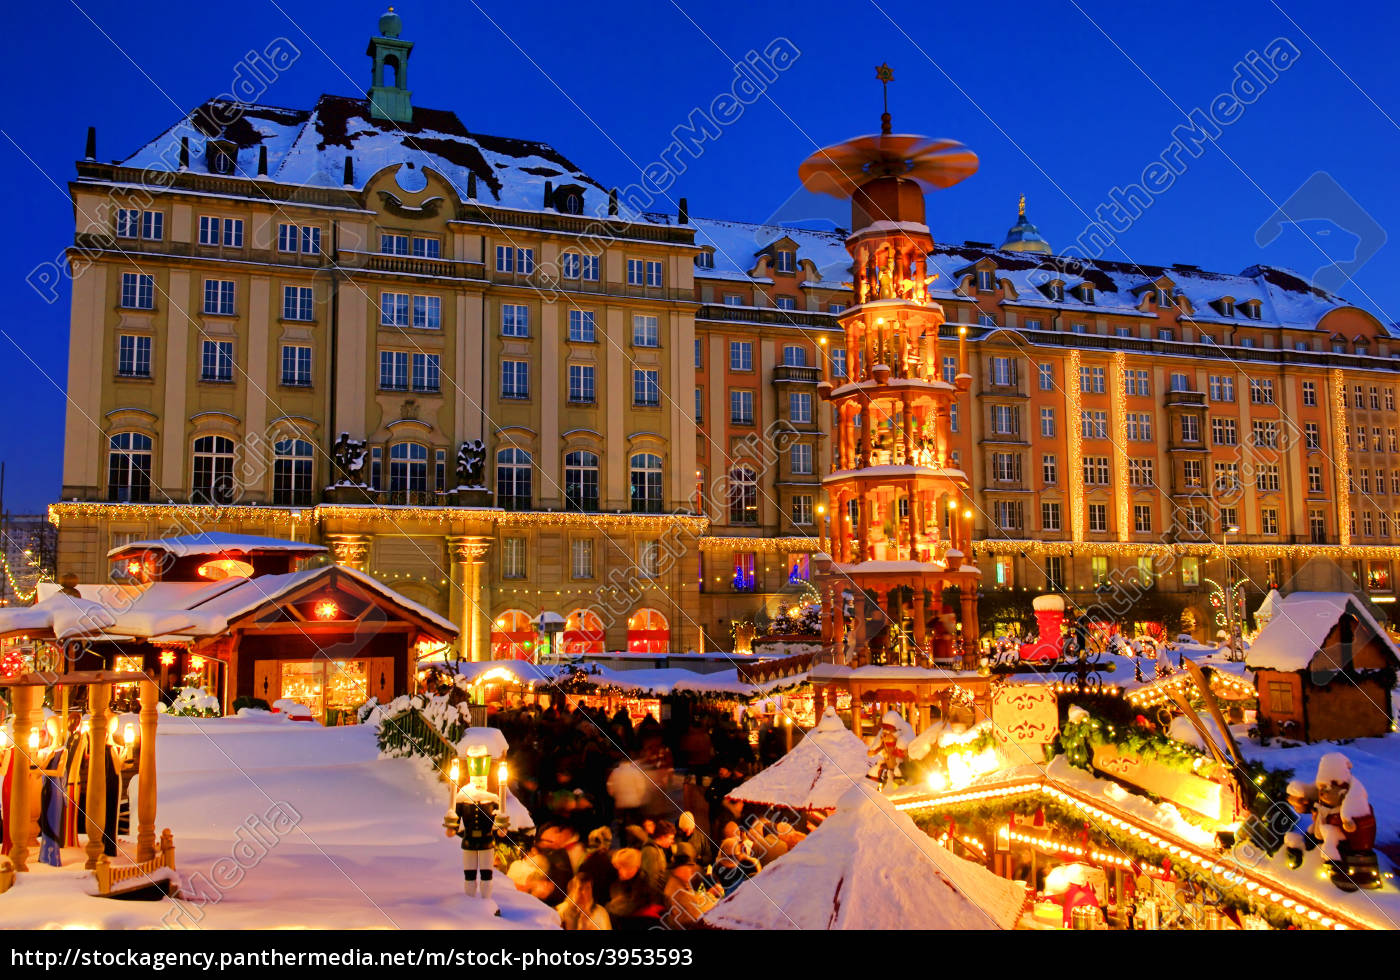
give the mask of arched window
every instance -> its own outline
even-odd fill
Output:
[[[497,505],[507,510],[522,511],[530,509],[532,500],[532,461],[530,453],[522,449],[512,447],[499,450],[496,457],[497,469]]]
[[[306,506],[312,503],[312,486],[314,470],[314,452],[312,444],[306,440],[289,438],[276,442],[274,446],[274,470],[273,503],[281,505]]]
[[[663,654],[669,652],[670,645],[669,624],[665,616],[655,609],[644,608],[633,614],[628,620],[628,636],[627,649],[629,653],[652,654]]]
[[[192,501],[200,503],[228,504],[234,500],[233,466],[234,462],[234,441],[221,436],[203,436],[194,441]]]
[[[758,519],[757,498],[757,478],[754,470],[746,464],[731,468],[729,475],[729,507],[731,524],[756,524]]]
[[[152,437],[139,433],[127,432],[114,434],[109,441],[108,499],[114,501],[147,502],[150,498],[152,458]]]
[[[596,613],[588,609],[576,609],[568,614],[563,635],[563,654],[567,656],[578,656],[586,654],[603,654],[605,646],[605,632],[602,620]]]
[[[521,610],[516,609],[503,612],[494,620],[491,635],[491,659],[496,660],[505,659],[534,660],[533,652],[536,635],[534,624],[529,614]]]
[[[416,443],[399,443],[390,447],[390,463],[389,488],[390,492],[399,491],[421,492],[427,490],[427,468],[428,450],[426,446]]]
[[[594,453],[580,450],[567,453],[565,457],[565,509],[576,511],[597,511],[599,506],[599,457]]]
[[[650,453],[639,453],[632,456],[630,462],[631,509],[635,513],[661,513],[663,502],[662,459],[658,455]]]

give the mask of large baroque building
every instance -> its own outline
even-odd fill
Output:
[[[99,162],[93,133],[71,189],[75,213],[69,390],[57,568],[89,581],[107,577],[106,552],[127,542],[202,528],[312,540],[462,625],[464,652],[475,658],[519,652],[541,611],[568,617],[565,641],[573,651],[728,649],[737,623],[805,595],[831,458],[832,410],[818,394],[824,371],[839,379],[848,361],[837,317],[851,301],[846,234],[691,217],[682,198],[666,214],[636,211],[546,143],[474,133],[453,113],[413,105],[399,18],[387,13],[369,47],[374,73],[367,99],[323,95],[310,110],[210,101],[118,162]],[[1224,579],[1224,555],[1257,587],[1290,579],[1308,557],[1329,557],[1376,595],[1389,596],[1400,547],[1399,343],[1368,313],[1281,270],[1256,265],[1239,274],[1057,257],[1022,212],[1003,243],[936,244],[929,297],[943,306],[949,331],[965,327],[973,396],[953,417],[952,454],[973,483],[975,556],[986,592],[1059,590],[1086,604],[1126,580],[1207,615],[1210,581]]]

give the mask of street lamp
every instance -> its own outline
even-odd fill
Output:
[[[1241,629],[1236,619],[1236,615],[1233,585],[1233,565],[1228,552],[1228,535],[1238,534],[1240,529],[1237,524],[1224,524],[1221,530],[1221,547],[1225,566],[1224,587],[1223,585],[1226,616],[1226,626],[1230,651],[1229,660],[1236,661],[1243,659]]]

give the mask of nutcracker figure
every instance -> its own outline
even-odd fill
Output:
[[[448,813],[444,819],[446,836],[460,836],[463,862],[465,894],[472,897],[491,898],[496,837],[503,836],[509,825],[508,817],[501,810],[498,797],[474,786],[469,782],[460,789],[456,797],[454,811]]]

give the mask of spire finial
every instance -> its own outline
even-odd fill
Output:
[[[888,134],[892,133],[891,116],[888,110],[888,84],[894,80],[893,70],[886,63],[882,63],[876,70],[876,77],[882,84],[884,109],[881,119],[881,134]]]
[[[1020,195],[1018,206],[1018,217],[1024,218],[1026,213],[1025,204],[1025,195],[1023,191]]]

